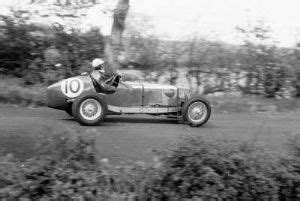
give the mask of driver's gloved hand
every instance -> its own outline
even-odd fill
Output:
[[[113,84],[111,82],[114,80],[115,76],[112,76],[107,79],[105,81],[106,84]]]
[[[112,78],[109,79],[105,81],[106,84],[110,84],[110,83],[112,80]]]

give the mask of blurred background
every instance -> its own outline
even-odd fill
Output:
[[[45,87],[61,79],[73,76],[90,70],[90,63],[93,58],[104,57],[110,64],[112,69],[116,70],[123,75],[124,80],[151,82],[185,86],[190,88],[193,93],[215,96],[231,95],[236,96],[250,95],[278,99],[300,97],[300,44],[299,35],[300,27],[296,20],[299,15],[297,11],[297,1],[257,1],[241,2],[237,0],[219,1],[190,0],[186,1],[160,1],[122,0],[118,1],[98,0],[33,0],[23,1],[13,0],[8,2],[1,0],[0,5],[1,14],[0,19],[0,76],[1,100],[17,99],[24,96],[29,99],[43,93]],[[18,92],[20,97],[10,97]]]
[[[0,0],[0,200],[144,200],[300,200],[300,43],[300,0],[105,0]],[[48,108],[35,106],[46,106],[46,87],[53,83],[91,70],[91,60],[101,57],[109,63],[107,71],[122,73],[124,80],[157,83],[188,87],[194,95],[200,94],[209,100],[213,108],[212,117],[206,125],[200,128],[192,128],[173,118],[138,115],[110,116],[100,126],[90,127],[80,126],[70,115]]]

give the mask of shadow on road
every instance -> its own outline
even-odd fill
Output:
[[[107,123],[130,123],[149,124],[178,124],[178,123],[177,119],[167,119],[164,117],[159,118],[157,117],[140,117],[122,116],[108,116],[110,117],[106,117],[101,125],[107,125]],[[63,118],[59,120],[63,120],[62,121],[76,122],[74,118],[70,117],[71,118]]]
[[[177,120],[175,119],[165,119],[164,117],[160,118],[142,117],[108,117],[104,119],[104,122],[109,122],[126,123],[147,123],[164,124],[177,124]]]
[[[138,115],[110,115],[106,117],[105,117],[104,121],[100,124],[97,126],[103,126],[107,127],[114,126],[120,126],[120,123],[133,124],[147,124],[174,125],[179,124],[188,126],[188,127],[197,129],[198,127],[189,126],[187,123],[183,123],[182,121],[179,121],[175,118],[169,118],[164,116]],[[59,120],[72,123],[79,125],[73,117],[66,117]],[[206,125],[201,126],[201,128],[219,128],[221,127],[216,125],[209,122],[208,122],[204,124]]]

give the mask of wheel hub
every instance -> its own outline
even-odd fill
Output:
[[[98,118],[101,114],[102,111],[100,103],[97,100],[93,99],[85,99],[87,100],[83,101],[80,107],[80,113],[82,116],[84,118],[88,120],[94,120]]]
[[[195,102],[193,103],[189,106],[188,113],[189,118],[196,123],[198,123],[204,120],[206,116],[207,112],[207,109],[205,104],[201,102]]]
[[[194,108],[193,109],[192,113],[196,115],[201,115],[202,111],[202,108],[196,107]]]
[[[91,103],[88,103],[83,109],[86,115],[87,114],[89,116],[93,116],[97,111],[97,109],[95,105]]]

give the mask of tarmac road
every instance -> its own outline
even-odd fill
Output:
[[[227,140],[255,142],[281,153],[286,149],[285,144],[290,137],[299,134],[300,136],[300,110],[287,113],[213,113],[210,120],[202,127],[196,128],[186,125],[177,123],[176,120],[153,116],[139,115],[108,116],[101,125],[94,127],[85,127],[81,126],[69,116],[62,111],[59,111],[48,108],[28,108],[3,105],[0,108],[0,149],[3,149],[5,153],[10,152],[14,153],[19,158],[24,159],[34,154],[33,144],[38,138],[39,133],[43,133],[48,127],[58,130],[68,128],[74,129],[83,135],[86,130],[93,129],[97,131],[96,143],[100,158],[107,158],[113,163],[117,163],[130,160],[150,162],[153,158],[153,150],[162,149],[166,148],[175,143],[182,137],[189,135],[196,135],[217,140],[227,139]]]

